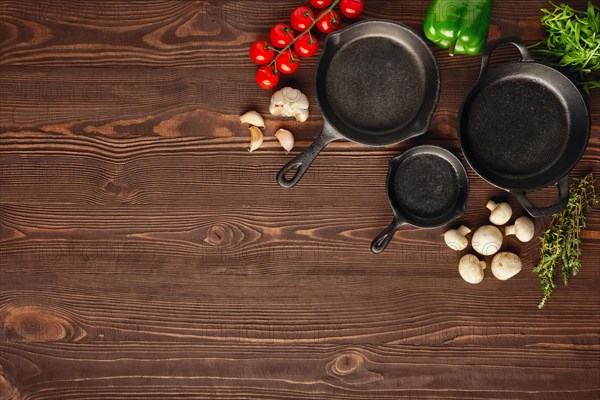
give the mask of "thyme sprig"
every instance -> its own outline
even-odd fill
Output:
[[[586,219],[585,214],[591,211],[592,207],[600,203],[600,196],[596,195],[593,174],[590,173],[584,177],[576,180],[570,185],[568,205],[562,212],[554,214],[548,228],[540,237],[540,259],[537,265],[533,267],[533,271],[539,275],[543,296],[537,308],[543,308],[556,286],[555,279],[555,269],[560,266],[564,285],[568,284],[570,277],[577,275],[581,267],[580,257],[582,253],[581,247],[582,239],[581,235],[586,226]]]

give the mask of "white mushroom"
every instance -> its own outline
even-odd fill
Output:
[[[512,215],[512,209],[509,203],[505,202],[499,203],[489,200],[485,207],[491,211],[489,219],[493,224],[498,225],[503,225],[509,221]]]
[[[492,255],[499,251],[502,244],[503,238],[501,231],[497,227],[490,225],[486,225],[477,229],[473,235],[472,240],[472,246],[475,251],[483,255]]]
[[[302,122],[306,121],[308,118],[308,110],[309,104],[307,96],[298,90],[290,87],[285,87],[280,90],[275,92],[272,96],[269,108],[270,113],[277,116],[286,116],[295,117],[297,121]]]
[[[484,278],[484,274],[483,270],[487,267],[485,261],[480,261],[475,255],[471,254],[467,254],[460,259],[458,268],[460,276],[467,282],[472,284],[476,284],[481,282]]]
[[[265,125],[264,120],[260,114],[258,112],[254,111],[250,111],[240,116],[240,120],[243,125],[245,123],[250,125],[251,126],[255,126],[264,129]]]
[[[516,219],[514,225],[506,226],[505,231],[505,235],[514,235],[522,242],[528,242],[533,238],[535,230],[533,221],[529,217],[523,216]]]
[[[472,231],[467,227],[463,225],[456,229],[450,229],[444,233],[444,240],[447,246],[454,250],[459,251],[464,250],[468,245],[468,240],[465,236]]]
[[[500,252],[493,257],[491,265],[491,270],[493,274],[497,279],[502,280],[506,280],[514,276],[520,272],[522,268],[522,263],[520,258],[516,254],[509,252]]]

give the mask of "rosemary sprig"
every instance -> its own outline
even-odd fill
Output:
[[[570,186],[568,205],[562,212],[554,214],[548,229],[539,238],[541,243],[540,252],[540,259],[537,265],[533,267],[533,271],[539,275],[543,296],[537,308],[543,308],[556,286],[555,279],[555,269],[562,263],[561,270],[564,285],[567,285],[571,276],[576,276],[581,267],[580,257],[582,252],[581,247],[582,240],[581,235],[586,226],[586,218],[584,214],[590,212],[593,206],[600,202],[600,197],[595,193],[593,173],[590,173],[584,177],[573,182]]]

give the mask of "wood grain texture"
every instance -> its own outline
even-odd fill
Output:
[[[450,149],[464,162],[455,136],[459,106],[477,76],[480,57],[449,57],[443,49],[432,48],[440,66],[442,85],[440,101],[427,135],[389,148],[368,148],[341,141],[330,145],[295,189],[283,190],[274,182],[277,169],[311,142],[323,126],[311,85],[317,58],[304,59],[297,74],[281,81],[304,90],[311,102],[311,118],[303,124],[268,117],[264,147],[249,156],[247,130],[239,125],[238,115],[252,108],[268,115],[269,92],[258,89],[253,80],[255,68],[247,59],[247,47],[300,3],[287,1],[104,1],[58,0],[47,4],[32,0],[0,1],[0,399],[470,399],[592,400],[600,397],[600,209],[589,214],[581,273],[566,287],[559,285],[545,309],[537,310],[540,286],[530,268],[538,259],[538,240],[523,245],[511,237],[503,247],[522,256],[526,268],[507,283],[494,279],[488,269],[483,283],[471,286],[460,279],[455,265],[462,254],[448,250],[439,238],[445,227],[426,231],[404,226],[382,255],[370,254],[369,241],[392,219],[383,184],[389,158],[416,144],[435,144]],[[518,33],[530,44],[544,37],[538,19],[545,0],[527,0],[495,3],[490,39]],[[514,199],[485,183],[468,168],[471,187],[466,213],[457,223],[478,226],[488,220],[484,204],[490,197],[509,200],[519,216],[525,213]],[[400,20],[419,31],[428,2],[367,0],[364,17]],[[586,153],[570,176],[579,177],[592,170],[600,177],[600,96],[594,92],[589,100],[593,132]],[[281,126],[292,129],[298,141],[292,155],[286,156],[271,134]],[[492,66],[517,58],[516,50],[508,48],[494,54]],[[556,190],[546,189],[531,196],[535,201],[549,205]],[[536,234],[545,230],[548,218],[536,220]]]

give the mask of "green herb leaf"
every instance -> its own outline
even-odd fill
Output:
[[[554,214],[548,228],[540,237],[540,261],[533,267],[533,271],[539,276],[543,296],[537,308],[543,308],[556,286],[555,279],[555,269],[560,267],[564,285],[568,284],[570,277],[576,276],[581,267],[581,235],[586,226],[586,218],[584,214],[590,211],[592,207],[600,203],[600,196],[596,196],[593,176],[592,172],[583,178],[574,181],[570,186],[568,203],[566,208],[562,212]]]
[[[587,11],[578,11],[565,4],[556,5],[550,2],[555,10],[542,9],[541,23],[546,27],[548,37],[543,41],[539,42],[532,46],[534,52],[545,56],[544,62],[550,65],[564,69],[566,73],[571,74],[578,84],[588,93],[590,89],[600,87],[600,80],[586,80],[586,75],[594,71],[600,71],[600,8],[589,1]]]

